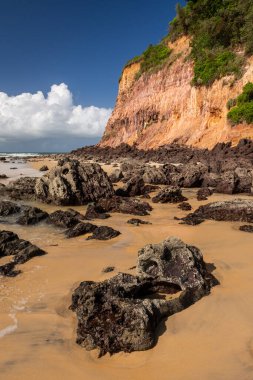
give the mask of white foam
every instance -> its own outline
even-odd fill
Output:
[[[1,330],[0,331],[0,338],[2,338],[7,335],[10,334],[16,330],[18,326],[18,322],[15,314],[12,313],[8,315],[10,316],[10,317],[14,323],[8,326]]]

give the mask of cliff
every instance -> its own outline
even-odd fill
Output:
[[[215,81],[211,86],[194,87],[191,83],[194,76],[194,63],[188,58],[190,50],[190,37],[181,37],[176,42],[167,44],[173,50],[166,64],[152,73],[142,75],[139,79],[134,78],[140,67],[140,63],[134,63],[127,66],[123,71],[119,84],[119,91],[115,107],[99,145],[115,147],[123,143],[131,145],[136,144],[138,148],[143,149],[156,148],[163,145],[175,142],[191,146],[203,148],[213,148],[217,143],[231,141],[235,145],[243,138],[253,138],[253,124],[240,124],[233,127],[227,119],[227,103],[229,99],[236,98],[242,91],[244,85],[248,82],[253,82],[253,57],[248,58],[243,75],[239,80],[235,80],[233,76],[227,76]]]

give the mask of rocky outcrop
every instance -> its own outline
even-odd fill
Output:
[[[253,125],[242,124],[237,126],[232,126],[227,119],[227,100],[236,98],[242,91],[243,86],[249,81],[253,82],[253,57],[249,57],[244,74],[241,79],[235,81],[233,76],[223,78],[214,82],[212,86],[204,87],[195,87],[191,84],[194,74],[194,63],[189,59],[190,47],[190,40],[186,37],[182,37],[174,43],[169,45],[172,50],[169,60],[161,69],[142,76],[136,81],[135,75],[138,71],[140,64],[134,63],[125,68],[119,84],[119,91],[115,108],[108,123],[100,145],[114,147],[124,143],[131,145],[135,144],[140,148],[147,150],[175,142],[189,146],[213,148],[217,143],[231,141],[235,144],[242,138],[253,138]]]
[[[114,191],[112,185],[107,175],[98,164],[89,164],[91,163],[81,164],[79,161],[66,158],[58,161],[58,164],[46,174],[39,179],[37,181],[35,188],[37,198],[46,203],[53,203],[59,205],[81,205],[96,201],[101,198],[113,197]]]
[[[92,235],[91,235],[86,239],[89,240],[95,239],[98,240],[109,240],[116,237],[120,235],[120,232],[110,227],[106,226],[100,226],[98,227],[97,227],[93,230]]]
[[[178,203],[182,202],[187,201],[187,198],[182,195],[182,191],[180,188],[174,187],[167,187],[158,192],[158,193],[155,197],[151,198],[154,203]]]
[[[23,225],[33,225],[38,223],[48,218],[48,213],[36,207],[27,206],[23,206],[22,208],[22,212],[20,216],[17,220],[16,223]]]
[[[188,224],[192,224],[191,220],[197,219],[199,218],[203,220],[206,219],[212,219],[218,221],[240,221],[249,223],[253,223],[253,201],[244,199],[236,199],[236,200],[216,202],[210,203],[206,205],[200,206],[194,213],[190,214],[185,218],[182,219]]]
[[[70,228],[78,224],[80,221],[84,219],[84,216],[78,212],[72,209],[70,209],[65,211],[61,210],[58,210],[50,214],[48,219],[48,223],[52,224],[58,227],[65,228]]]
[[[179,204],[178,207],[180,209],[184,211],[188,211],[192,209],[192,206],[187,202],[183,202]]]
[[[209,294],[211,286],[215,285],[215,280],[207,269],[200,251],[195,247],[189,246],[176,238],[170,238],[159,244],[148,245],[138,252],[137,276],[121,273],[108,280],[101,282],[83,281],[73,293],[71,309],[76,312],[78,321],[77,334],[77,343],[89,350],[98,348],[101,356],[107,353],[112,354],[121,351],[128,352],[146,350],[152,347],[156,341],[156,329],[163,319],[188,307],[205,295]]]
[[[35,187],[36,181],[37,179],[33,177],[22,177],[15,181],[8,183],[4,188],[3,186],[0,190],[0,194],[5,195],[15,200],[34,200],[35,198]]]
[[[13,202],[7,201],[0,201],[0,216],[9,216],[20,212],[21,208],[20,206]]]
[[[21,272],[15,270],[15,264],[22,264],[26,262],[36,256],[40,256],[46,254],[46,252],[36,246],[32,244],[28,241],[21,239],[19,239],[18,235],[10,231],[0,231],[0,257],[8,256],[12,256],[11,262],[0,267],[0,274],[8,276],[13,276]]]
[[[109,199],[101,199],[97,202],[97,206],[101,207],[104,213],[111,212],[117,212],[125,214],[130,214],[142,216],[149,215],[149,212],[153,210],[149,203],[140,201],[136,199],[116,196],[115,196]]]
[[[97,226],[90,223],[85,223],[81,222],[79,223],[65,231],[65,236],[68,238],[72,238],[76,237],[90,233],[94,232],[97,228]]]
[[[202,187],[204,188],[199,189],[197,193],[197,200],[200,201],[207,200],[209,196],[211,196],[213,193],[214,192],[210,189],[206,187]]]
[[[93,204],[89,204],[86,211],[85,215],[85,219],[91,220],[96,219],[106,219],[110,217],[111,216],[107,213],[105,213],[105,211],[101,206]]]

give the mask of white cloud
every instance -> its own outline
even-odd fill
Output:
[[[94,106],[84,107],[80,105],[76,106],[73,103],[72,93],[69,90],[66,84],[62,83],[61,84],[52,86],[46,97],[40,90],[35,94],[25,93],[15,96],[8,96],[6,93],[0,92],[0,141],[8,141],[10,140],[23,141],[46,138],[53,138],[58,137],[62,138],[75,137],[85,138],[101,136],[112,110],[104,108],[98,108]]]

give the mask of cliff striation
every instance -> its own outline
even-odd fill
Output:
[[[140,68],[140,63],[136,62],[128,65],[123,71],[119,84],[119,91],[115,107],[99,145],[102,147],[106,146],[115,147],[123,143],[131,145],[135,144],[138,148],[147,150],[175,142],[181,144],[202,148],[213,148],[217,143],[230,141],[235,145],[243,138],[253,138],[253,124],[239,124],[233,127],[227,118],[227,102],[237,97],[242,91],[244,85],[249,82],[253,82],[253,56],[247,58],[243,76],[236,80],[233,75],[227,76],[215,81],[212,85],[195,87],[191,83],[194,76],[194,62],[189,58],[190,48],[190,37],[184,36],[172,43],[168,41],[168,46],[172,51],[166,64],[150,73],[144,74],[137,79],[136,75]]]

